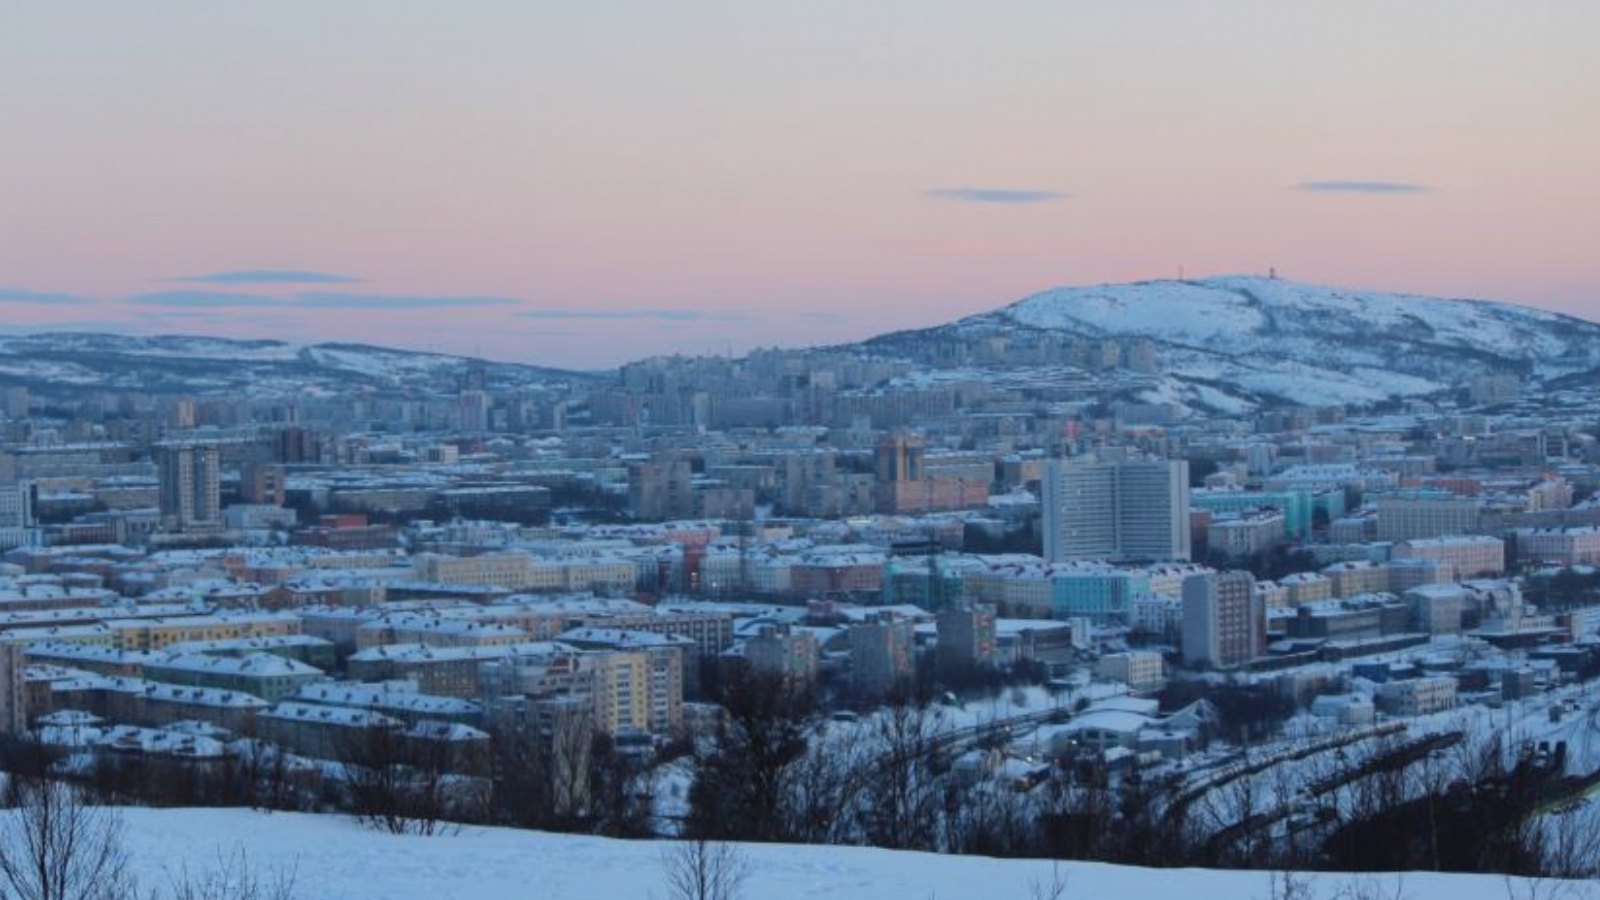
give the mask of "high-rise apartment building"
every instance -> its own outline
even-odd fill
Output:
[[[925,456],[924,441],[920,436],[902,432],[885,436],[878,444],[875,451],[875,462],[878,483],[886,483],[919,481],[924,478]]]
[[[1052,562],[1095,559],[1118,559],[1164,561],[1189,559],[1191,554],[1188,465],[1186,461],[1157,459],[1119,462],[1052,460],[1045,470],[1043,506],[1045,556]]]
[[[281,429],[276,436],[274,449],[277,459],[285,463],[297,464],[318,461],[320,454],[316,433],[307,428],[295,426]]]
[[[24,687],[25,649],[22,645],[13,643],[0,646],[0,734],[13,735],[23,731],[27,726],[26,692]]]
[[[693,472],[691,461],[679,458],[630,465],[628,474],[629,508],[635,518],[647,521],[690,518],[694,516]]]
[[[1264,653],[1266,646],[1265,604],[1255,591],[1255,579],[1249,572],[1236,570],[1193,575],[1184,580],[1182,603],[1182,650],[1185,664],[1224,667],[1248,662]]]
[[[758,633],[745,642],[745,657],[753,671],[773,676],[795,687],[808,687],[817,679],[819,664],[819,646],[815,633],[794,628],[787,624],[763,625]]]
[[[212,525],[221,522],[220,481],[220,451],[215,446],[195,445],[159,447],[156,454],[160,494],[160,512],[165,523],[182,530],[197,526]]]
[[[849,629],[850,671],[851,687],[859,697],[878,698],[909,685],[914,675],[914,634],[911,622],[882,613],[863,623],[854,625]]]
[[[468,432],[480,432],[487,431],[490,423],[491,399],[487,393],[481,390],[466,390],[459,394],[457,400],[457,409],[461,430]]]
[[[960,675],[995,664],[997,644],[995,607],[985,604],[963,605],[943,609],[937,616],[937,663],[941,673]]]
[[[531,699],[569,697],[588,703],[595,729],[612,734],[633,730],[669,735],[681,729],[683,721],[683,656],[673,647],[622,651],[600,650],[573,652],[549,644],[526,646],[546,648],[532,653],[509,653],[501,659],[484,664],[478,672],[480,689],[489,701],[516,694]]]
[[[244,503],[278,506],[283,506],[286,499],[286,478],[283,465],[264,463],[248,463],[241,467],[240,492],[241,499]]]
[[[8,483],[0,483],[0,550],[8,550],[38,542],[39,533],[35,528],[34,504],[36,490],[32,483],[12,481]]]
[[[34,526],[34,487],[28,482],[14,482],[9,484],[0,484],[0,529],[26,529]]]

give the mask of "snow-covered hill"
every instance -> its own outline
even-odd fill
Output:
[[[365,829],[342,817],[211,809],[129,810],[124,813],[138,879],[147,886],[165,885],[171,872],[202,871],[243,847],[251,864],[261,869],[294,868],[298,897],[325,900],[525,900],[532,898],[596,898],[602,900],[671,900],[661,880],[661,842],[611,840],[489,828],[463,828],[457,833],[433,837],[397,837]],[[854,848],[750,844],[742,850],[751,870],[741,896],[749,900],[886,900],[1028,900],[1054,877],[1050,862],[948,856]],[[1067,862],[1057,870],[1065,885],[1061,900],[1094,900],[1177,896],[1192,900],[1246,900],[1269,897],[1268,873],[1170,869],[1158,870]],[[1505,900],[1509,888],[1527,897],[1526,886],[1491,876],[1410,874],[1403,877],[1403,896],[1411,900]],[[1313,882],[1314,897],[1329,898],[1357,880],[1348,876],[1320,875]],[[1382,880],[1384,891],[1395,889],[1393,875]]]
[[[1338,289],[1259,277],[1223,277],[1196,281],[1157,281],[1048,290],[998,310],[932,329],[887,335],[867,343],[877,350],[919,356],[919,348],[1004,340],[1023,346],[1045,337],[1150,342],[1159,358],[1160,378],[1142,392],[1147,399],[1244,409],[1272,401],[1361,404],[1457,389],[1480,374],[1514,374],[1537,386],[1592,376],[1600,369],[1600,324],[1509,304]]]
[[[827,351],[892,357],[916,363],[900,386],[983,380],[1006,390],[1171,404],[1201,411],[1245,413],[1276,403],[1356,406],[1458,390],[1480,374],[1514,375],[1534,389],[1600,384],[1600,324],[1509,304],[1328,288],[1269,278],[1225,277],[1194,281],[1157,281],[1049,290],[991,312],[932,328],[898,332]],[[493,387],[555,386],[589,381],[594,375],[351,344],[308,344],[175,336],[147,337],[63,333],[0,337],[0,381],[60,387],[199,393],[247,390],[253,393],[327,394],[358,387],[450,389],[468,367],[481,367]]]
[[[231,340],[209,337],[179,336],[141,337],[71,332],[0,336],[0,378],[25,384],[201,393],[250,389],[254,392],[313,393],[336,391],[360,385],[382,387],[449,382],[471,367],[482,368],[491,382],[504,386],[560,383],[589,377],[582,374],[524,365],[472,360],[460,357],[351,344],[294,344],[271,340]]]

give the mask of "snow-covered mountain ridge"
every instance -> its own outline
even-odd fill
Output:
[[[1567,380],[1593,377],[1600,369],[1600,324],[1541,310],[1480,300],[1459,300],[1315,286],[1271,278],[1233,276],[1191,281],[1153,281],[1044,291],[1000,309],[932,329],[884,335],[867,343],[876,350],[918,357],[929,347],[959,344],[1035,348],[1044,340],[1148,342],[1158,360],[1158,376],[1141,394],[1147,398],[1242,409],[1269,402],[1365,404],[1393,397],[1421,396],[1464,387],[1475,375],[1512,374],[1535,386],[1551,387]]]
[[[1002,391],[1049,399],[1131,400],[1240,415],[1277,403],[1354,406],[1460,391],[1482,375],[1512,375],[1534,392],[1600,385],[1600,323],[1509,304],[1321,287],[1272,278],[1225,277],[1065,288],[1042,292],[997,310],[929,328],[891,333],[841,347],[818,348],[818,366],[832,366],[840,353],[904,360],[893,383],[852,385],[853,389],[880,390],[983,381]],[[332,394],[365,387],[455,391],[464,371],[477,367],[493,389],[603,385],[609,377],[447,355],[358,345],[176,336],[140,337],[78,333],[0,336],[0,382],[80,390],[115,389],[176,393]]]
[[[118,388],[161,391],[202,392],[222,390],[271,389],[292,392],[334,392],[356,386],[389,387],[451,380],[468,367],[482,367],[491,382],[504,386],[550,384],[587,379],[584,374],[511,363],[489,362],[448,355],[342,343],[296,344],[273,340],[239,340],[192,336],[131,336],[95,333],[59,332],[0,336],[0,379],[26,384],[86,388]]]

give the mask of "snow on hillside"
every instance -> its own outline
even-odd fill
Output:
[[[137,389],[160,383],[180,384],[189,391],[223,390],[247,386],[259,391],[263,385],[278,384],[292,392],[315,393],[353,381],[376,381],[387,384],[449,380],[469,365],[481,365],[501,384],[533,384],[565,381],[584,376],[519,364],[475,361],[462,357],[351,344],[297,344],[271,340],[242,340],[189,336],[141,336],[66,332],[0,336],[0,376],[49,384],[112,386]]]
[[[1026,299],[1000,312],[1021,324],[1038,328],[1081,331],[1102,334],[1137,334],[1179,341],[1186,344],[1203,343],[1257,330],[1269,323],[1267,317],[1242,294],[1218,290],[1202,283],[1174,282],[1145,282],[1134,284],[1050,290]]]
[[[321,366],[377,377],[395,378],[403,373],[424,374],[444,368],[459,367],[463,360],[443,356],[394,352],[378,348],[348,345],[320,345],[304,348],[301,352],[302,359]]]
[[[115,353],[139,356],[178,358],[259,361],[289,361],[294,359],[299,349],[293,345],[273,340],[232,340],[200,336],[169,335],[144,337],[84,332],[53,332],[0,337],[0,353],[12,354],[45,353]]]
[[[1475,374],[1514,374],[1536,382],[1600,370],[1600,325],[1540,310],[1476,300],[1455,300],[1314,286],[1276,279],[1237,276],[1194,281],[1156,281],[1047,290],[991,313],[973,316],[944,327],[894,336],[902,347],[915,347],[920,337],[981,339],[993,335],[1049,332],[1089,339],[1147,339],[1156,346],[1161,372],[1143,394],[1150,400],[1196,404],[1224,411],[1276,398],[1302,404],[1367,404],[1393,397],[1423,396],[1462,387]]]
[[[1046,291],[1009,306],[998,314],[1031,327],[1114,335],[1140,335],[1184,345],[1222,351],[1230,349],[1212,342],[1236,342],[1251,335],[1399,336],[1420,342],[1482,351],[1511,358],[1537,360],[1553,369],[1570,370],[1569,351],[1588,361],[1597,358],[1592,348],[1578,348],[1563,327],[1577,324],[1589,339],[1600,335],[1600,326],[1540,310],[1483,301],[1446,299],[1323,287],[1270,278],[1234,276],[1197,281],[1159,281]]]
[[[559,897],[577,900],[669,900],[659,881],[662,844],[471,827],[437,837],[392,836],[368,830],[343,817],[212,809],[163,810],[129,809],[125,814],[138,879],[148,887],[165,883],[169,872],[202,870],[242,847],[257,868],[294,867],[299,897],[326,900],[528,900]],[[1034,885],[1050,883],[1052,863],[933,855],[857,848],[751,845],[743,850],[753,870],[742,893],[746,900],[927,900],[1029,900]],[[1059,871],[1066,883],[1063,900],[1120,900],[1124,898],[1177,896],[1189,900],[1246,900],[1269,897],[1267,873],[1196,870],[1152,870],[1083,863],[1063,863]],[[1411,900],[1505,900],[1508,885],[1500,877],[1414,874],[1404,876],[1404,895]],[[1317,876],[1316,897],[1331,897],[1351,876]]]

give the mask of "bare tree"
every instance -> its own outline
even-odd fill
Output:
[[[1314,900],[1316,894],[1312,878],[1306,874],[1289,870],[1269,872],[1269,900]]]
[[[1509,875],[1503,877],[1508,900],[1585,900],[1595,895],[1594,886],[1586,883],[1529,877],[1516,878]]]
[[[825,724],[815,728],[809,736],[801,756],[785,768],[782,780],[784,794],[780,803],[781,833],[786,839],[804,843],[831,844],[848,843],[854,837],[855,819],[842,813],[856,803],[872,759],[853,729],[828,729]]]
[[[217,867],[197,874],[184,868],[170,878],[169,894],[171,900],[293,900],[295,893],[296,870],[292,869],[276,869],[266,876],[259,875],[250,865],[242,845],[229,855],[219,852]]]
[[[530,721],[505,723],[496,729],[492,757],[496,820],[518,826],[561,831],[582,830],[592,805],[590,777],[592,743],[592,731],[587,722],[569,723],[564,719],[544,733]]]
[[[1042,882],[1036,879],[1031,882],[1030,893],[1032,900],[1064,900],[1068,884],[1068,877],[1062,872],[1059,861],[1052,863],[1050,879],[1046,882]]]
[[[439,833],[450,810],[452,781],[447,774],[443,748],[431,743],[412,741],[399,729],[380,725],[360,729],[344,750],[344,772],[348,785],[352,810],[360,822],[389,833],[428,836]]]
[[[735,845],[726,842],[699,839],[675,842],[662,852],[663,880],[668,892],[668,900],[738,900],[749,871],[748,863]]]
[[[1351,878],[1345,881],[1333,895],[1333,900],[1406,900],[1407,896],[1404,887],[1404,873],[1394,873],[1392,884],[1387,886],[1377,875],[1367,875]]]
[[[950,853],[1006,857],[1024,856],[1036,853],[1040,845],[1038,833],[1038,806],[1029,795],[993,778],[964,786],[958,779],[946,789],[947,804],[943,850]]]
[[[122,821],[113,808],[92,805],[79,788],[59,782],[37,779],[13,779],[9,793],[14,807],[0,816],[0,894],[8,900],[125,900],[136,892],[128,868],[129,856],[124,843]]]
[[[1600,877],[1600,827],[1600,823],[1588,805],[1553,811],[1549,815],[1539,816],[1528,834],[1529,850],[1538,854],[1540,873],[1547,877],[1573,880]]]
[[[598,732],[593,737],[588,778],[591,789],[590,829],[595,833],[615,837],[645,837],[653,835],[654,800],[656,771],[646,759],[621,751],[608,733]]]
[[[723,685],[719,699],[725,711],[713,749],[698,760],[695,781],[690,790],[691,809],[686,828],[692,836],[720,839],[787,840],[781,808],[784,800],[786,770],[805,753],[814,699],[784,679],[738,666]]]
[[[941,806],[938,777],[943,767],[937,736],[940,718],[930,707],[902,698],[874,716],[870,737],[872,752],[878,755],[869,768],[860,811],[866,840],[873,845],[892,848],[934,850],[939,829]]]

